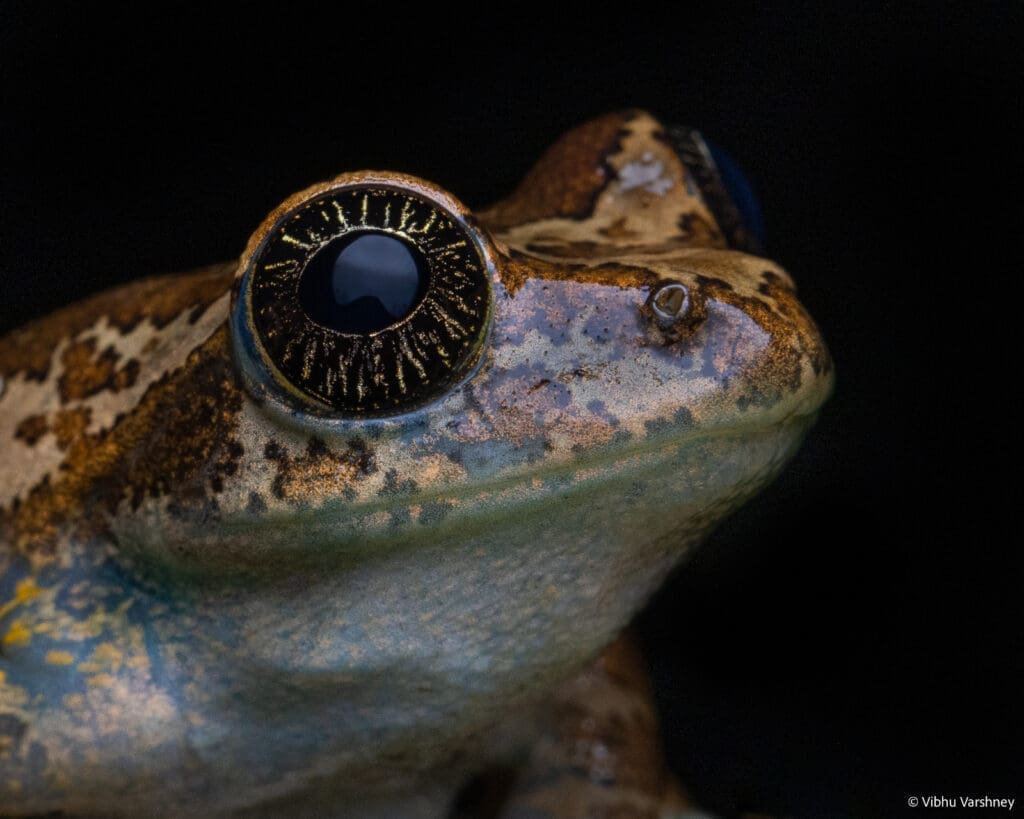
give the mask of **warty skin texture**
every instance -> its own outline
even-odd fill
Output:
[[[455,789],[475,770],[528,749],[548,693],[588,665],[618,633],[683,556],[715,523],[773,478],[795,450],[831,387],[831,363],[816,326],[797,301],[790,277],[771,261],[731,249],[658,121],[639,111],[596,119],[562,138],[508,199],[473,215],[454,202],[453,214],[484,236],[493,291],[492,325],[480,361],[465,382],[427,406],[382,419],[332,419],[279,399],[240,340],[237,302],[245,262],[128,285],[52,314],[0,340],[0,801],[12,816],[63,809],[67,815],[274,815],[299,805],[346,815],[442,815]],[[691,306],[684,321],[660,323],[649,301],[671,282],[684,284]]]

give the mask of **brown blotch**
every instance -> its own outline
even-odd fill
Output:
[[[57,412],[52,425],[52,430],[56,437],[58,448],[64,451],[68,450],[74,443],[84,435],[91,419],[91,409],[87,407],[81,407],[70,410],[61,410]]]
[[[831,367],[831,359],[819,333],[816,324],[797,297],[795,287],[783,277],[766,271],[768,282],[767,295],[774,300],[777,311],[788,319],[794,344],[810,363],[813,371],[817,374],[828,372]]]
[[[759,288],[761,293],[771,299],[772,304],[762,298],[740,295],[727,283],[714,279],[706,279],[701,285],[701,290],[707,300],[715,299],[740,309],[752,318],[772,339],[764,351],[757,384],[752,384],[752,392],[740,401],[744,404],[771,404],[785,391],[794,391],[801,386],[803,360],[808,361],[814,374],[827,373],[831,365],[830,357],[813,320],[796,297],[795,291],[782,276],[771,274]]]
[[[281,447],[272,441],[266,445],[265,456],[276,463],[277,473],[272,484],[272,492],[277,498],[291,502],[308,502],[335,496],[339,488],[350,488],[359,480],[378,470],[374,451],[361,439],[353,439],[348,442],[348,448],[337,452],[330,449],[323,440],[314,437],[309,440],[305,451],[301,456],[293,458]]]
[[[478,215],[481,221],[492,231],[503,231],[520,224],[556,217],[584,219],[591,215],[600,194],[615,177],[615,172],[608,162],[608,157],[621,150],[620,141],[625,135],[628,123],[637,116],[637,112],[625,111],[607,115],[589,122],[565,134],[545,152],[511,195]]]
[[[625,227],[627,219],[624,215],[606,227],[602,227],[597,230],[599,234],[608,238],[615,239],[635,239],[638,235],[637,231]]]
[[[576,263],[556,263],[547,261],[516,250],[511,250],[508,255],[501,258],[498,267],[503,286],[509,295],[515,295],[529,278],[560,281],[573,281],[629,288],[651,287],[660,279],[653,271],[637,266],[617,264],[610,262],[592,266]]]
[[[244,446],[235,438],[229,438],[226,442],[220,455],[213,465],[210,481],[211,489],[216,493],[223,491],[225,479],[237,474],[239,465],[244,452]]]
[[[47,418],[45,414],[36,414],[27,417],[20,422],[15,430],[15,438],[22,440],[29,446],[34,446],[49,430],[49,426]]]
[[[705,286],[713,286],[725,290],[733,290],[734,288],[731,283],[720,278],[701,275],[695,275],[694,280],[698,285]]]
[[[166,326],[186,309],[200,308],[205,309],[229,289],[237,265],[233,262],[209,267],[188,274],[154,277],[104,292],[32,322],[0,338],[0,374],[7,379],[22,371],[29,378],[41,381],[45,379],[51,367],[53,351],[62,340],[74,337],[91,327],[102,317],[124,334],[148,318],[158,328]]]
[[[728,248],[728,242],[714,223],[710,222],[697,212],[688,212],[681,215],[677,223],[679,228],[681,241],[689,246],[724,248]]]
[[[776,273],[770,270],[766,270],[761,273],[762,282],[758,287],[758,292],[773,299],[777,299],[781,288],[789,288],[795,292],[795,287],[791,284],[787,284],[783,278]]]
[[[140,368],[138,360],[131,359],[118,368],[120,356],[112,345],[96,355],[96,338],[90,337],[71,344],[62,355],[64,371],[59,380],[58,386],[61,403],[66,404],[73,401],[80,401],[104,391],[118,392],[135,384]]]
[[[170,495],[178,506],[201,505],[208,498],[207,481],[220,464],[232,459],[232,435],[243,400],[230,358],[228,329],[226,323],[189,355],[184,365],[150,386],[138,404],[109,430],[100,433],[71,435],[87,418],[69,413],[65,418],[68,452],[55,481],[46,476],[17,507],[0,515],[0,529],[11,527],[18,548],[25,554],[47,555],[52,552],[58,531],[72,525],[77,536],[86,539],[104,530],[108,516],[127,498],[136,509],[146,496]]]
[[[267,505],[262,496],[258,493],[253,491],[249,493],[249,497],[246,507],[246,512],[251,515],[257,516],[266,513],[267,509]]]

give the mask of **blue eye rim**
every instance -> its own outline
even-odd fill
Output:
[[[730,248],[758,255],[764,253],[765,233],[762,214],[752,187],[738,166],[728,153],[706,139],[698,130],[683,126],[671,126],[666,129],[669,140],[687,171],[691,174]]]

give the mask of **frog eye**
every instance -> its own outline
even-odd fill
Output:
[[[276,393],[294,407],[323,414],[362,416],[403,412],[444,394],[467,376],[479,358],[490,322],[492,253],[487,237],[474,227],[465,207],[436,186],[403,174],[349,174],[291,197],[255,233],[241,262],[239,286],[232,315],[235,346],[251,387]]]

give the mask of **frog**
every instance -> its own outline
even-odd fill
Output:
[[[785,269],[759,254],[758,237],[701,134],[632,108],[598,117],[560,136],[507,197],[474,212],[437,184],[396,171],[351,171],[295,194],[269,213],[237,260],[186,273],[146,278],[94,295],[0,338],[0,811],[3,815],[268,817],[283,815],[443,817],[679,816],[691,805],[664,765],[644,662],[622,634],[665,579],[718,523],[772,480],[793,456],[833,388],[833,368],[826,344]]]

